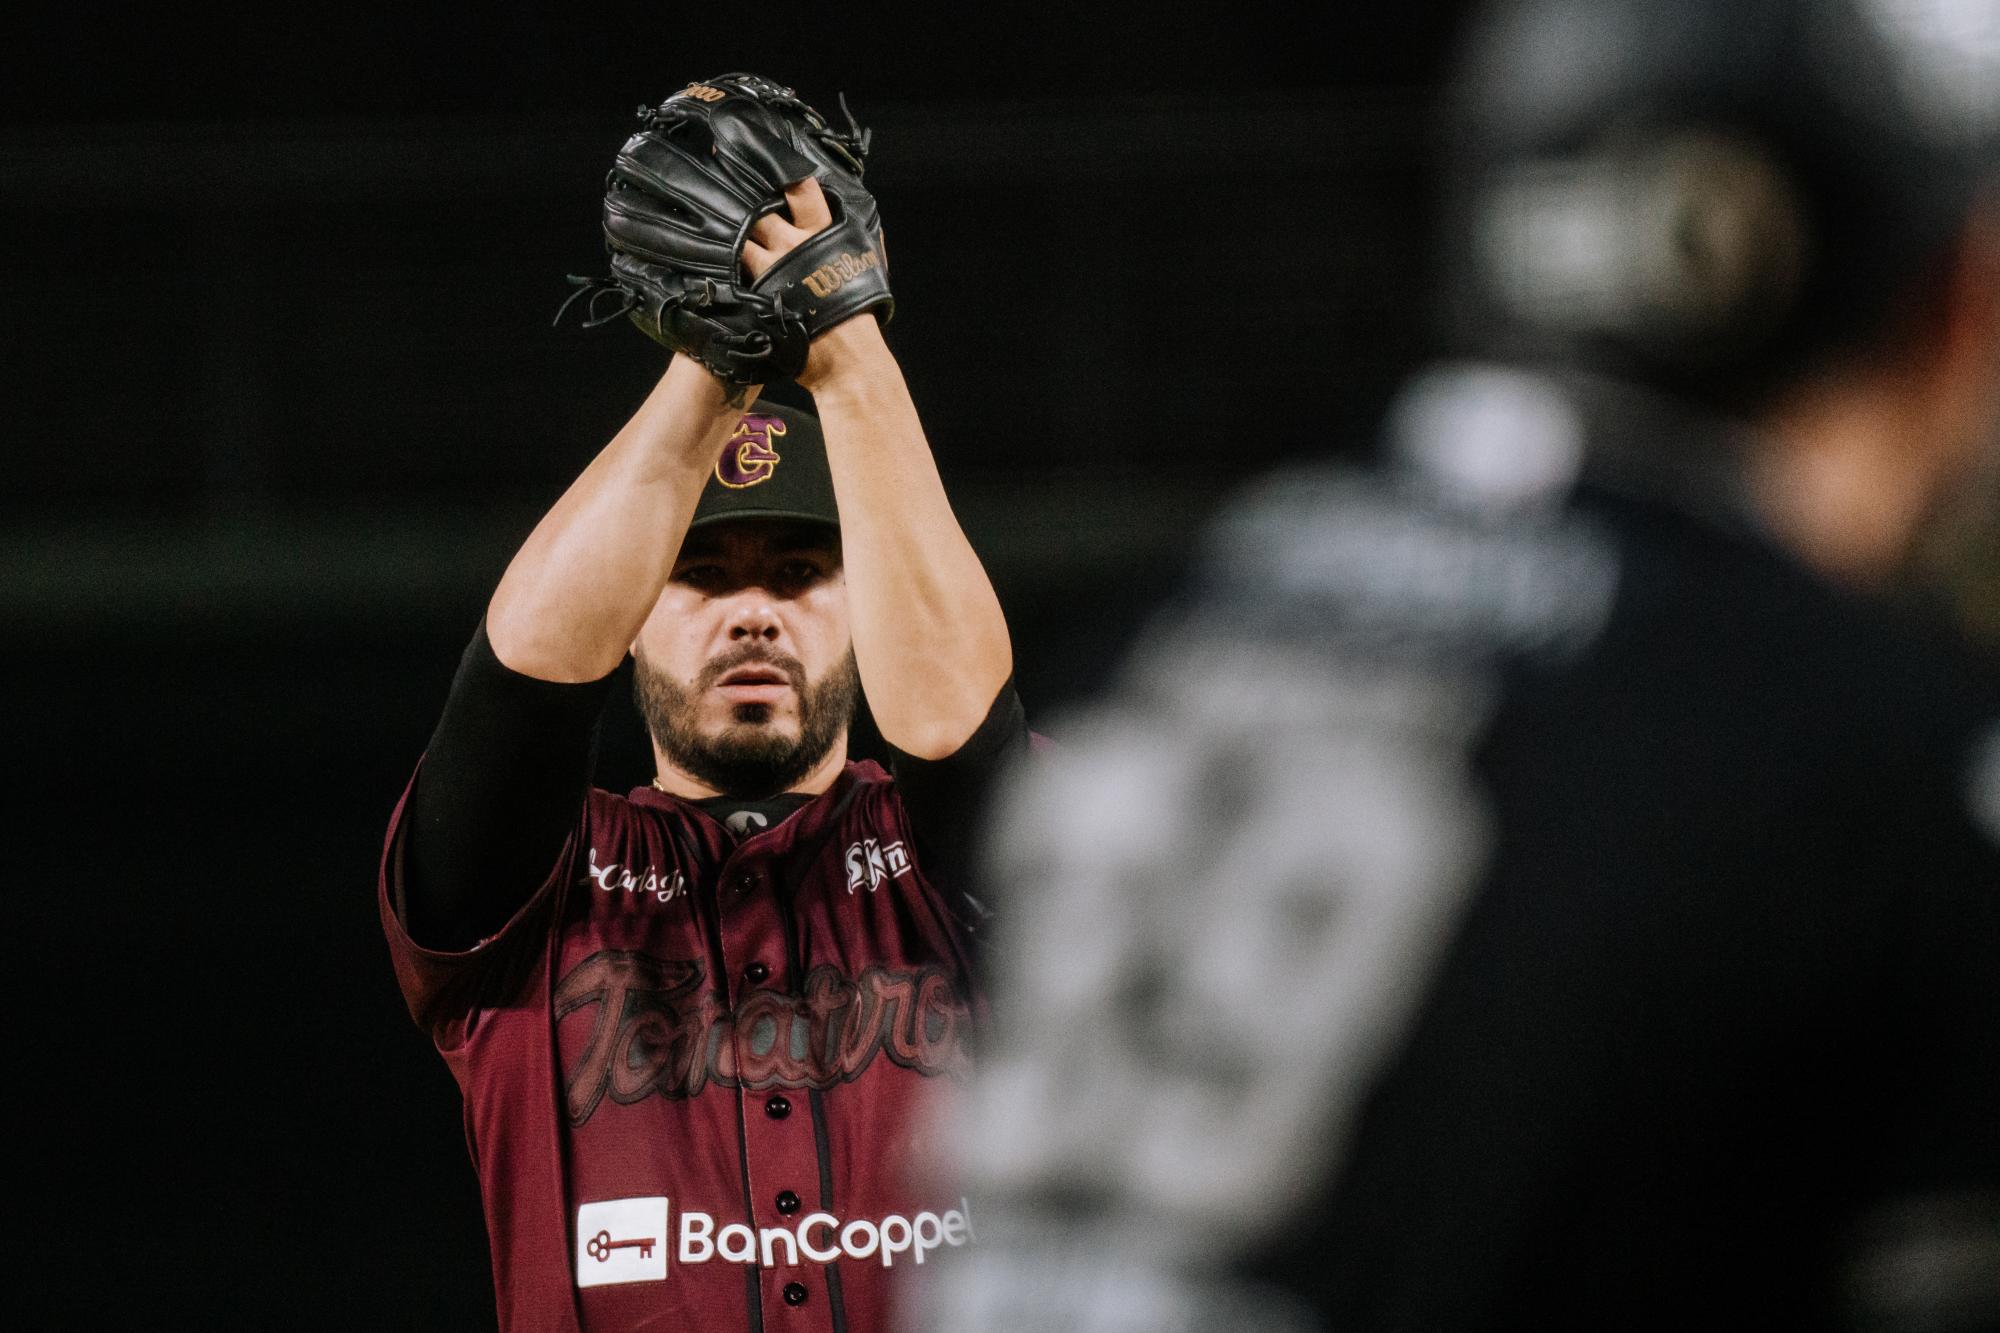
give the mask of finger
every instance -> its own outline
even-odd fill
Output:
[[[742,262],[753,281],[761,277],[772,265],[778,256],[773,251],[753,240],[746,239],[742,253]]]
[[[747,236],[765,249],[780,253],[790,248],[804,238],[805,233],[801,232],[780,215],[773,212],[756,219],[749,228]]]
[[[818,180],[809,176],[786,190],[786,201],[793,220],[800,229],[809,234],[824,230],[832,224],[830,205]]]

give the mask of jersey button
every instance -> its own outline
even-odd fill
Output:
[[[800,1197],[793,1191],[788,1189],[782,1191],[776,1196],[775,1205],[779,1213],[784,1216],[789,1216],[797,1212],[801,1205]]]
[[[757,886],[758,878],[754,873],[746,871],[738,874],[734,880],[736,892],[740,894],[747,892]]]
[[[782,1095],[774,1095],[767,1099],[765,1109],[767,1116],[775,1120],[781,1120],[790,1114],[791,1105],[788,1099]]]
[[[807,1288],[801,1283],[794,1281],[786,1285],[782,1291],[783,1300],[789,1305],[796,1307],[804,1304],[808,1296]]]
[[[761,962],[753,962],[744,969],[744,979],[752,985],[760,984],[766,980],[770,973],[769,967]]]

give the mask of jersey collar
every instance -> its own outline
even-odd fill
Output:
[[[774,828],[754,835],[755,839],[778,838],[787,844],[808,840],[829,830],[840,814],[865,785],[889,782],[889,774],[872,760],[850,760],[828,788]],[[693,802],[649,786],[635,788],[628,794],[631,804],[673,813],[685,819],[715,824],[714,819]],[[736,841],[725,833],[729,841]]]

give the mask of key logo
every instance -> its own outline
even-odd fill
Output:
[[[723,485],[732,489],[743,489],[769,480],[781,459],[774,447],[774,440],[787,432],[783,419],[773,416],[746,414],[725,446],[715,470],[716,479]]]
[[[578,1287],[586,1287],[661,1280],[667,1276],[668,1199],[664,1196],[649,1196],[587,1203],[579,1206],[576,1231],[577,1243],[575,1265]]]

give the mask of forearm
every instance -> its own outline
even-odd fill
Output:
[[[618,665],[657,599],[688,526],[708,472],[741,415],[717,380],[695,363],[677,356],[641,407],[541,521],[510,564],[490,602],[485,625],[495,655],[510,669],[545,681],[580,682],[601,679]]]
[[[997,595],[953,514],[904,379],[872,318],[855,318],[824,335],[829,371],[809,383],[820,413],[841,520],[844,561],[855,654],[871,710],[886,742],[918,758],[940,758],[957,750],[984,720],[997,692],[1012,673],[1011,645]]]

